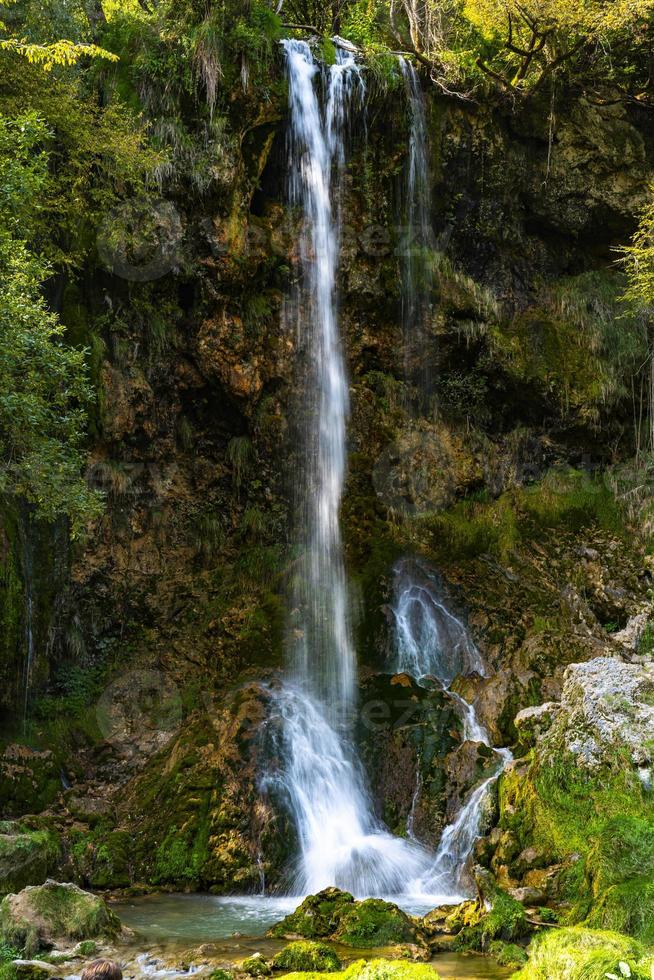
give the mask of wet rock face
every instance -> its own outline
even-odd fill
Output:
[[[54,753],[50,750],[38,751],[16,743],[12,743],[6,747],[0,758],[0,818],[11,818],[27,813],[37,813],[44,809],[54,798],[61,788],[60,770]]]
[[[60,844],[57,835],[47,830],[27,830],[23,825],[0,821],[0,894],[18,892],[26,886],[41,884],[55,868],[58,861]]]
[[[455,750],[461,748],[461,722],[453,702],[441,691],[427,691],[405,674],[392,676],[384,675],[371,678],[361,691],[358,724],[359,742],[366,767],[372,778],[372,787],[379,811],[392,831],[401,835],[409,831],[427,844],[436,844],[448,816],[448,773],[450,769],[458,773],[457,787],[451,794],[452,808],[457,806],[459,791],[464,792],[475,782],[474,761],[469,765],[460,758],[457,765]]]

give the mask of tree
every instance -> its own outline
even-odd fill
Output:
[[[48,189],[48,156],[44,146],[50,134],[36,115],[29,114],[12,121],[0,116],[0,494],[31,502],[39,516],[52,520],[65,513],[70,518],[73,534],[78,534],[88,519],[98,511],[99,500],[82,479],[86,415],[85,407],[93,395],[86,376],[85,352],[71,348],[63,342],[64,328],[48,309],[40,290],[48,272],[43,262],[31,253],[24,239],[32,232],[40,198]]]
[[[33,13],[30,4],[18,4],[16,0],[3,0],[3,6],[7,8],[15,7],[15,11],[5,14],[5,22],[0,20],[0,50],[11,52],[26,59],[30,63],[38,65],[48,73],[57,65],[64,66],[75,65],[82,57],[101,58],[113,61],[118,60],[116,55],[87,40],[70,40],[57,37],[44,43],[29,36],[29,15]],[[87,23],[90,28],[93,18],[87,10]],[[102,17],[102,7],[95,8],[96,20],[98,8]]]

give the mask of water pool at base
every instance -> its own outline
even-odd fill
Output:
[[[285,945],[284,940],[265,939],[265,934],[271,926],[297,907],[302,899],[295,897],[243,896],[221,897],[207,895],[157,894],[115,903],[113,907],[125,925],[137,933],[130,945],[155,956],[165,951],[167,958],[172,954],[187,962],[193,962],[193,947],[200,946],[205,954],[210,943],[213,955],[221,957],[227,963],[240,961],[258,950],[265,956],[272,955]],[[432,964],[444,980],[505,980],[513,971],[501,968],[488,958],[473,954],[448,953],[435,954]],[[338,946],[338,954],[344,962],[384,955],[384,950],[359,950]],[[411,914],[423,914],[433,908],[435,903],[408,900],[397,903]],[[156,977],[158,972],[154,970],[149,973]]]

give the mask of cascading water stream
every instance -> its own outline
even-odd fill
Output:
[[[463,726],[464,738],[493,748],[488,732],[478,719],[475,707],[449,688],[455,677],[476,674],[486,676],[483,660],[463,623],[447,609],[439,595],[438,586],[432,575],[418,562],[404,560],[395,567],[395,601],[393,609],[397,642],[394,669],[411,675],[419,682],[429,679],[437,681],[458,706]],[[429,872],[414,886],[414,890],[445,896],[452,902],[468,897],[465,877],[466,865],[475,842],[480,835],[490,790],[512,757],[509,749],[493,749],[497,758],[496,770],[471,792],[456,818],[444,831]]]
[[[273,692],[270,721],[277,764],[263,782],[284,796],[298,830],[299,854],[291,891],[303,895],[333,884],[360,896],[401,893],[410,879],[418,879],[429,864],[429,854],[418,844],[393,837],[376,818],[349,732],[356,688],[356,663],[350,632],[347,591],[338,516],[345,477],[348,389],[339,336],[335,287],[339,246],[340,193],[345,156],[345,127],[348,116],[363,104],[364,84],[353,54],[337,48],[336,63],[326,71],[317,65],[306,41],[283,41],[287,61],[291,115],[289,141],[289,199],[302,211],[303,227],[300,237],[300,286],[288,309],[295,315],[299,347],[307,349],[308,375],[304,383],[306,427],[300,496],[305,557],[295,603],[301,617],[294,630],[289,679]],[[325,88],[322,108],[319,93],[321,81]]]

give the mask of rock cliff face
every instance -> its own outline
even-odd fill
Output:
[[[97,267],[64,291],[61,316],[91,343],[98,396],[89,478],[107,492],[107,511],[70,555],[70,570],[39,606],[39,666],[27,697],[33,755],[20,745],[20,685],[3,695],[10,723],[0,770],[4,816],[17,821],[34,812],[61,838],[59,863],[81,883],[108,888],[143,882],[230,891],[280,879],[290,846],[287,820],[259,788],[266,689],[282,659],[287,588],[294,570],[288,535],[302,365],[297,363],[295,337],[281,328],[281,308],[293,274],[293,220],[284,207],[284,104],[275,94],[264,112],[237,104],[230,124],[242,154],[205,199],[170,195],[183,231],[176,263],[155,280],[128,282]],[[523,733],[513,722],[517,711],[545,701],[567,704],[597,666],[633,656],[633,636],[623,632],[632,616],[648,620],[651,562],[615,493],[630,486],[624,463],[633,452],[632,409],[625,381],[641,350],[635,327],[621,361],[612,345],[621,288],[612,250],[627,241],[648,191],[652,162],[652,123],[636,108],[600,107],[573,96],[509,114],[427,95],[436,245],[428,357],[437,410],[415,415],[401,357],[401,256],[397,254],[407,136],[403,91],[370,94],[367,136],[355,135],[345,183],[340,305],[352,400],[350,472],[342,516],[366,697],[387,698],[391,568],[399,554],[418,553],[440,571],[451,602],[465,617],[490,669],[489,678],[458,679],[453,688],[471,698],[496,744],[513,744]],[[413,815],[419,833],[432,842],[460,795],[479,777],[479,761],[461,752],[461,733],[444,696],[413,692],[422,705],[409,726],[390,716],[376,747],[361,737],[380,811],[395,830],[405,831],[420,766],[423,790]],[[6,521],[0,559],[7,588],[2,613],[12,645],[4,670],[19,677],[25,655],[25,613],[9,618],[9,604],[27,587],[16,535]],[[530,841],[526,832],[504,857],[496,832],[493,864],[516,887],[528,878],[513,866]]]

